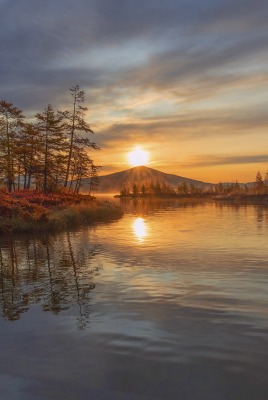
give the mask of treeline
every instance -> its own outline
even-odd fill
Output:
[[[89,192],[98,184],[98,171],[100,167],[95,165],[89,154],[89,150],[99,150],[98,146],[87,137],[94,133],[85,119],[87,108],[83,106],[85,99],[84,91],[80,90],[79,84],[70,88],[71,101],[70,110],[56,111],[50,104],[41,112],[36,114],[34,121],[27,121],[22,111],[4,100],[0,101],[0,185],[10,192],[17,190],[34,188],[45,193],[57,191],[61,188],[66,188],[69,192],[78,193],[81,186],[81,178],[90,178]]]
[[[134,183],[132,187],[124,186],[120,193],[120,197],[171,197],[191,195],[201,196],[212,195],[221,195],[225,196],[232,195],[259,195],[268,194],[268,171],[263,179],[261,174],[259,171],[256,176],[256,181],[252,184],[248,185],[244,184],[239,184],[238,182],[225,184],[221,182],[217,184],[208,186],[198,187],[191,184],[190,185],[185,182],[175,188],[173,186],[169,185],[164,182],[160,183],[159,181],[154,182],[152,181],[142,184]]]
[[[203,188],[192,185],[188,185],[184,182],[176,188],[163,182],[160,183],[158,180],[155,182],[151,181],[147,183],[142,184],[134,183],[132,187],[124,186],[120,193],[120,196],[125,197],[131,196],[132,197],[139,197],[137,196],[146,197],[154,197],[152,196],[161,197],[174,197],[179,195],[183,195],[192,194],[199,195],[211,192],[209,187]]]
[[[267,195],[268,193],[268,170],[266,173],[264,179],[262,176],[260,172],[258,171],[256,175],[256,177],[255,182],[254,182],[250,184],[240,184],[236,181],[235,183],[228,184],[220,183],[216,185],[215,184],[214,193],[217,195]]]

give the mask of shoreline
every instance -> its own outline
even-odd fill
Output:
[[[130,199],[134,200],[138,199],[147,200],[157,199],[162,200],[168,199],[179,200],[202,200],[220,202],[232,203],[239,204],[244,205],[242,204],[255,205],[268,205],[268,194],[243,194],[221,195],[197,194],[186,194],[171,196],[160,195],[156,196],[151,196],[137,195],[135,196],[130,194],[128,195],[115,195],[114,198],[125,200]]]
[[[29,191],[13,193],[0,192],[0,235],[6,234],[21,233],[54,232],[86,224],[107,222],[121,218],[124,215],[122,210],[119,206],[106,202],[100,202],[91,196],[50,193],[46,195],[42,193]]]
[[[89,195],[74,195],[63,193],[52,193],[45,195],[39,192],[19,192],[11,194],[1,191],[0,196],[0,235],[7,233],[7,234],[20,233],[55,232],[73,227],[81,226],[84,224],[103,223],[115,220],[122,217],[124,213],[121,207],[106,201],[102,202],[95,198]],[[268,206],[268,194],[235,194],[231,195],[185,194],[174,196],[158,196],[128,195],[124,196],[120,195],[115,195],[112,197],[122,200],[166,200],[189,201],[213,201],[217,203],[239,205],[259,205]]]

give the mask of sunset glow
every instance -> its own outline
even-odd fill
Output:
[[[1,10],[2,39],[5,44],[0,67],[1,73],[1,98],[23,110],[27,118],[31,118],[49,103],[58,111],[69,110],[70,102],[68,90],[72,84],[78,83],[85,94],[86,120],[96,135],[87,138],[98,145],[102,150],[94,155],[94,163],[102,167],[100,175],[119,172],[132,166],[147,165],[149,158],[151,167],[162,172],[211,183],[228,182],[253,182],[258,170],[265,176],[268,166],[267,104],[268,96],[267,92],[268,34],[267,24],[268,2],[247,1],[227,2],[223,0],[205,1],[190,0],[186,2],[153,0],[146,2],[116,2],[79,0],[77,6],[71,1],[70,6],[61,8],[56,1],[50,8],[44,2],[32,7],[39,2],[26,0],[25,13],[21,9],[21,2],[0,1],[6,4]],[[64,27],[74,27],[64,30],[58,20],[64,21]],[[27,43],[27,58],[24,46],[20,43]],[[139,153],[134,146],[140,146]]]
[[[136,149],[128,153],[128,160],[131,166],[138,166],[145,165],[148,163],[149,157],[149,153],[139,148],[134,148]]]

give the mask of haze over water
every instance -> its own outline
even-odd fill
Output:
[[[123,218],[109,224],[82,228],[45,237],[21,236],[0,239],[0,272],[0,306],[1,312],[0,329],[1,351],[0,378],[0,398],[13,400],[78,399],[155,400],[159,399],[230,400],[267,400],[268,346],[268,273],[267,260],[268,208],[261,206],[233,206],[220,203],[186,202],[175,200],[140,200],[121,202],[126,212]]]

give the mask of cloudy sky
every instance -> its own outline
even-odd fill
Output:
[[[70,101],[68,88],[74,84],[79,84],[86,94],[86,103],[89,109],[87,118],[96,134],[94,139],[103,149],[92,156],[96,163],[103,165],[102,174],[119,171],[130,167],[127,160],[127,152],[137,145],[150,153],[150,167],[191,178],[212,182],[231,180],[247,181],[254,180],[259,169],[264,175],[268,167],[268,0],[70,0],[0,0],[0,99],[9,101],[22,110],[30,117],[51,103],[56,109],[66,109]]]

